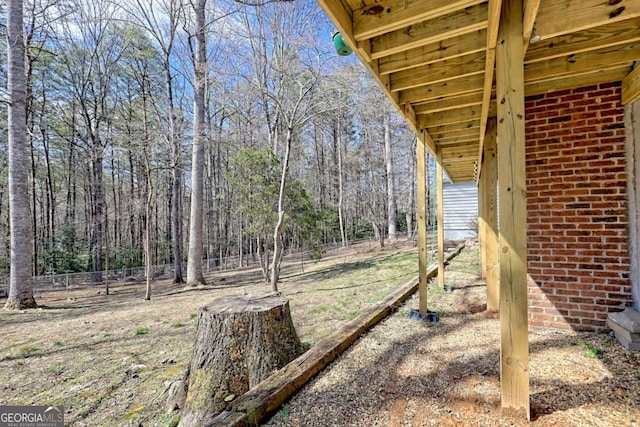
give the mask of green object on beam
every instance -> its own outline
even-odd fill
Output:
[[[340,56],[347,56],[353,53],[352,49],[346,44],[345,43],[342,36],[340,32],[336,32],[335,34],[334,32],[333,38],[334,46],[337,52]]]

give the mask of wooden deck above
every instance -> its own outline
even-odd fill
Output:
[[[502,0],[317,0],[361,60],[374,74],[388,96],[434,155],[440,150],[444,169],[453,182],[466,182],[476,180],[487,120],[496,114],[495,87],[495,56]],[[608,82],[623,81],[623,102],[633,101],[640,95],[640,69],[633,64],[640,59],[640,0],[524,0],[522,43],[525,49],[524,72],[526,96]]]

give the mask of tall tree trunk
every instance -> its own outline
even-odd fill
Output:
[[[103,184],[103,162],[102,147],[96,136],[93,142],[92,179],[93,177],[93,207],[92,205],[93,216],[91,246],[92,267],[94,274],[94,282],[98,283],[102,282],[103,256],[102,258],[103,242],[104,199]]]
[[[388,114],[385,114],[383,118],[385,154],[387,178],[387,185],[388,231],[389,242],[392,243],[397,240],[396,229],[396,219],[397,211],[395,191],[394,180],[394,173],[392,153],[391,140],[390,118]]]
[[[147,195],[145,205],[146,218],[147,218],[145,226],[145,266],[146,286],[144,300],[151,300],[151,283],[153,274],[152,269],[153,262],[152,251],[151,212],[155,195],[155,192],[151,178],[151,174],[148,170],[147,177]],[[148,159],[147,161],[147,168],[149,168]]]
[[[174,163],[172,171],[172,193],[171,216],[171,224],[172,250],[174,269],[174,274],[173,283],[184,283],[182,268],[182,244],[183,238],[182,215],[182,146],[180,139],[177,135],[176,113],[173,104],[172,89],[169,89],[170,97],[171,119],[170,128]],[[168,85],[171,85],[171,81],[168,76]]]
[[[198,0],[195,6],[196,24],[196,56],[194,60],[195,87],[194,96],[194,130],[192,172],[192,184],[189,243],[187,273],[187,285],[194,286],[206,284],[203,275],[202,267],[203,241],[202,237],[203,229],[203,179],[204,157],[204,146],[206,135],[205,112],[205,98],[207,62],[206,41],[205,10],[206,0]]]
[[[414,154],[410,156],[408,172],[408,181],[410,184],[409,194],[407,198],[408,199],[406,207],[407,236],[408,239],[413,239],[414,237],[413,214],[415,211],[416,190],[415,183],[416,157],[415,145],[418,139],[414,137],[411,152]]]
[[[288,170],[292,138],[292,129],[287,127],[285,152],[283,162],[278,201],[278,219],[274,229],[274,251],[272,260],[270,284],[273,292],[278,292],[278,283],[280,275],[280,271],[283,252],[283,247],[282,234],[284,226],[284,216],[285,218],[284,203],[286,186],[286,182]]]
[[[9,187],[10,224],[10,248],[11,252],[10,267],[10,284],[9,295],[5,307],[11,309],[20,309],[37,307],[33,295],[31,230],[29,199],[28,154],[26,116],[26,93],[25,56],[22,32],[23,28],[23,0],[7,0],[7,28],[8,50],[7,54],[8,88],[10,100],[8,109]]]
[[[339,223],[342,242],[342,246],[346,247],[348,244],[345,231],[344,219],[343,204],[343,177],[342,146],[341,129],[338,123],[337,129],[336,148],[337,153],[338,173],[338,207]]]

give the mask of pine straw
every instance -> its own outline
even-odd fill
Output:
[[[499,355],[499,319],[484,312],[485,288],[477,278],[478,274],[462,256],[448,267],[447,281],[455,286],[454,292],[446,294],[430,288],[430,307],[440,312],[440,322],[432,324],[408,320],[409,309],[419,306],[415,296],[397,312],[371,330],[334,363],[292,398],[290,402],[269,421],[270,425],[311,427],[346,426],[547,426],[640,426],[640,354],[624,349],[610,335],[535,328],[530,329],[530,386],[532,421],[527,423],[522,415],[500,410]]]

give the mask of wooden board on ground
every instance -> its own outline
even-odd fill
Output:
[[[311,349],[253,388],[233,402],[220,414],[211,421],[210,426],[233,427],[242,427],[252,425],[256,425],[268,415],[278,409],[287,399],[349,347],[360,336],[395,310],[417,290],[418,284],[418,277],[407,282],[376,306],[363,313],[328,337],[320,341]],[[447,256],[447,261],[455,257],[464,247],[464,242]],[[432,278],[437,274],[437,266],[432,265],[427,272],[427,277]]]

